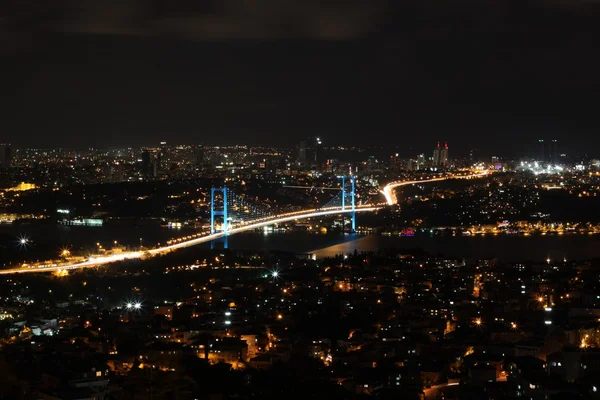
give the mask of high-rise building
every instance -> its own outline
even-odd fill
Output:
[[[298,152],[297,163],[310,166],[319,166],[321,162],[321,145],[322,143],[320,137],[310,137],[305,141],[301,141],[298,147]]]
[[[476,163],[477,161],[476,149],[470,149],[469,152],[469,162],[472,164]]]
[[[425,162],[426,164],[425,155],[423,154],[419,154],[417,157],[417,165],[416,169],[419,170],[425,168]]]
[[[546,141],[541,138],[538,142],[538,147],[536,161],[543,162],[551,164],[558,164],[560,161],[560,156],[558,148],[558,140],[555,139],[550,141]]]
[[[554,164],[558,164],[560,160],[559,159],[558,144],[558,140],[552,140],[549,144],[549,159],[550,163]]]
[[[441,150],[440,155],[440,166],[445,167],[448,165],[449,150],[447,142],[446,142],[444,146]]]
[[[0,168],[10,168],[12,160],[12,158],[11,145],[7,143],[0,143]]]
[[[160,152],[160,156],[158,168],[159,170],[168,169],[170,165],[171,161],[171,154],[167,145],[167,141],[161,141],[159,146]]]
[[[322,144],[321,140],[319,137],[315,137],[314,139],[313,137],[313,158],[316,165],[319,165],[322,161],[322,149],[321,151]]]
[[[161,158],[161,150],[154,148],[143,148],[142,151],[142,163],[141,174],[145,179],[155,178],[159,175]]]
[[[305,164],[306,162],[306,154],[307,148],[306,143],[305,141],[301,141],[298,146],[298,151],[297,162],[300,164]]]
[[[539,139],[541,140],[538,140],[538,148],[537,161],[542,162],[544,162],[546,159],[546,148],[545,143],[543,139]]]
[[[440,159],[441,153],[440,142],[438,142],[436,147],[433,152],[432,164],[435,168],[436,167],[440,165]]]

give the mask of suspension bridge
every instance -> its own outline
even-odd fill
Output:
[[[154,248],[123,252],[115,254],[91,256],[84,261],[53,263],[43,263],[0,270],[0,274],[28,273],[64,271],[72,269],[94,267],[120,261],[164,254],[180,249],[218,240],[224,240],[227,246],[226,238],[231,235],[272,225],[276,225],[300,220],[335,215],[348,215],[352,233],[356,230],[356,214],[360,212],[373,212],[387,205],[397,204],[397,200],[393,192],[396,187],[413,184],[425,183],[449,179],[462,179],[484,176],[488,173],[463,175],[451,175],[415,181],[393,182],[384,187],[381,192],[386,199],[386,203],[376,204],[370,204],[357,201],[355,176],[339,176],[341,183],[338,193],[325,204],[317,208],[275,213],[271,205],[255,203],[236,193],[229,187],[211,188],[210,217],[210,231],[194,234],[184,238],[172,239],[164,246],[159,246]]]
[[[210,228],[210,235],[215,235],[220,232],[225,239],[231,234],[250,229],[256,229],[261,227],[295,220],[335,214],[350,214],[351,232],[356,232],[356,212],[368,210],[372,211],[377,208],[366,205],[357,205],[355,193],[356,176],[338,176],[341,181],[341,186],[337,194],[324,205],[316,209],[274,215],[267,209],[247,200],[226,187],[211,189]],[[226,240],[224,246],[228,246]]]
[[[43,263],[35,265],[28,265],[4,270],[0,270],[0,274],[44,272],[53,272],[80,268],[93,267],[119,261],[163,254],[176,250],[222,239],[226,248],[228,236],[246,231],[258,229],[266,226],[286,223],[298,220],[336,215],[348,215],[351,232],[356,231],[356,214],[360,212],[372,212],[380,209],[382,205],[362,204],[357,201],[355,176],[340,176],[341,184],[337,194],[330,199],[326,204],[316,208],[280,213],[274,213],[271,206],[254,202],[226,187],[212,188],[210,195],[210,231],[191,235],[184,238],[170,240],[166,245],[149,249],[124,252],[116,254],[92,256],[84,261],[76,262],[63,262],[56,264]]]

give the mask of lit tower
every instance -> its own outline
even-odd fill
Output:
[[[441,152],[440,143],[438,140],[437,147],[434,149],[433,154],[433,166],[436,167],[440,164],[440,154]]]
[[[210,230],[211,234],[215,234],[217,231],[215,224],[216,217],[223,216],[223,221],[221,227],[221,231],[227,235],[228,233],[228,212],[227,191],[227,187],[220,188],[216,188],[212,187],[211,190],[211,209]],[[220,208],[216,203],[217,195],[220,195],[220,199],[223,204]]]
[[[223,220],[220,231],[225,235],[223,238],[223,244],[224,248],[228,248],[228,242],[227,238],[229,229],[228,218],[228,198],[227,193],[228,189],[227,187],[217,188],[212,187],[211,190],[210,222],[210,235],[218,233],[216,226],[216,221],[217,217],[222,217]],[[214,248],[214,239],[211,243],[211,249]]]
[[[417,169],[420,170],[424,168],[425,166],[425,155],[423,154],[419,154],[417,157]]]
[[[447,142],[446,142],[444,146],[441,150],[440,155],[440,164],[441,166],[446,167],[448,163],[448,156],[449,150]]]
[[[356,210],[355,197],[355,180],[357,178],[353,175],[350,176],[351,187],[350,192],[347,191],[346,186],[346,176],[340,176],[337,178],[341,178],[342,182],[341,188],[342,192],[341,203],[341,207],[343,211],[346,210],[346,198],[350,196],[351,211],[352,209],[351,216],[351,229],[353,233],[356,231],[356,213],[355,208]]]

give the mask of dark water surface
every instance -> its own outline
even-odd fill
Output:
[[[423,234],[412,237],[393,237],[374,235],[368,236],[335,234],[321,235],[302,232],[268,233],[258,232],[246,232],[228,238],[229,249],[257,250],[261,251],[278,250],[299,253],[315,253],[319,258],[357,251],[376,251],[382,249],[409,249],[420,248],[432,254],[442,254],[450,257],[479,258],[487,258],[496,257],[503,261],[544,260],[549,257],[553,259],[587,259],[600,257],[600,235],[573,235],[521,236],[517,235],[481,236],[440,236]],[[94,252],[97,243],[110,248],[116,239],[118,244],[134,248],[139,248],[141,237],[143,246],[151,246],[165,242],[171,238],[184,236],[196,232],[191,229],[173,229],[158,227],[138,227],[132,226],[106,227],[73,227],[48,224],[31,224],[27,225],[0,225],[0,255],[2,263],[36,259],[45,259],[57,256],[61,248],[67,246],[75,252]],[[30,243],[26,248],[19,248],[18,238],[22,236],[27,237]],[[202,244],[197,248],[209,248],[211,244]]]
[[[432,254],[442,254],[446,256],[471,259],[490,258],[496,258],[506,262],[515,262],[529,260],[540,261],[549,258],[554,260],[566,258],[570,260],[576,259],[580,260],[600,257],[600,235],[572,235],[523,236],[519,235],[453,236],[432,236],[424,235],[409,237],[369,236],[331,246],[318,248],[314,253],[319,257],[327,257],[337,254],[358,251],[374,251],[380,249],[405,249],[420,248]]]

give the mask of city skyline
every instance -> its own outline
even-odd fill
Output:
[[[600,120],[596,117],[600,84],[600,0],[3,0],[0,10],[0,310],[0,399],[121,400],[153,399],[500,400],[600,399]]]
[[[151,150],[165,147],[181,147],[216,148],[221,147],[274,148],[291,151],[295,154],[296,161],[302,163],[302,146],[307,146],[307,141],[319,140],[319,147],[324,150],[335,151],[339,149],[367,151],[379,156],[383,156],[388,153],[403,157],[413,158],[424,155],[423,153],[430,153],[431,143],[425,144],[421,147],[414,146],[408,147],[403,147],[399,145],[392,146],[388,145],[363,146],[341,142],[337,143],[324,143],[327,138],[317,138],[312,136],[295,143],[288,144],[262,143],[217,143],[169,142],[163,141],[133,146],[129,145],[119,146],[57,146],[39,147],[15,146],[11,143],[0,144],[11,151],[15,152],[36,149],[47,151],[53,150],[70,151],[109,150],[138,150],[143,152],[147,149]],[[500,153],[493,150],[482,150],[476,146],[459,148],[453,148],[452,157],[448,156],[448,141],[443,141],[444,149],[440,148],[440,156],[444,155],[446,161],[450,158],[475,160],[475,154],[479,157],[505,160],[534,159],[541,162],[564,163],[568,158],[572,161],[578,159],[595,158],[593,152],[569,153],[569,146],[563,142],[556,139],[549,140],[537,139],[517,152]],[[431,161],[436,159],[434,147],[434,154],[430,157]],[[548,149],[544,150],[545,140],[548,144]],[[437,140],[438,148],[441,142]],[[310,157],[315,157],[314,151]],[[305,151],[310,150],[308,146]]]

